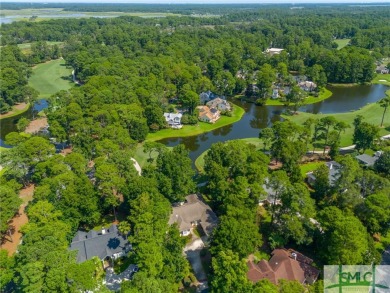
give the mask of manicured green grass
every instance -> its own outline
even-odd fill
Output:
[[[39,64],[33,69],[33,73],[29,80],[29,85],[35,89],[39,91],[39,98],[47,98],[61,90],[66,90],[72,87],[75,84],[72,82],[71,75],[72,69],[66,67],[64,59],[57,59],[45,63]]]
[[[27,55],[31,54],[31,47],[32,43],[24,43],[16,45],[21,49],[22,53],[26,54]],[[61,45],[65,42],[58,42],[46,41],[47,45],[51,46],[56,45],[62,46]]]
[[[204,158],[207,153],[210,150],[205,150],[195,161],[195,166],[199,173],[203,173],[204,171]],[[257,149],[261,149],[263,146],[263,145],[262,141],[258,138],[252,137],[253,138],[248,138],[240,139],[238,140],[246,141],[244,142],[250,143],[256,146]]]
[[[143,144],[139,144],[134,155],[134,157],[141,167],[142,169],[147,163],[148,165],[149,153],[150,152],[145,153],[144,150]],[[153,151],[151,154],[151,158],[154,159],[154,163],[158,155],[158,153],[157,151]],[[174,147],[166,147],[171,150]]]
[[[372,81],[372,83],[377,84],[383,84],[389,86],[390,86],[390,74],[377,74],[375,78]]]
[[[203,173],[204,171],[204,165],[205,163],[204,158],[206,154],[207,154],[209,150],[207,150],[203,152],[200,156],[196,158],[195,162],[195,166],[199,173]]]
[[[305,105],[309,104],[313,104],[324,100],[332,96],[332,92],[329,90],[325,88],[322,88],[320,92],[318,97],[316,97],[309,95],[305,100]],[[274,105],[279,106],[283,106],[284,104],[284,102],[279,99],[267,99],[266,104],[267,106]]]
[[[354,118],[358,115],[362,115],[365,119],[366,122],[379,126],[381,122],[382,117],[383,109],[379,104],[375,103],[366,106],[356,111],[352,112],[345,113],[327,114],[315,114],[300,112],[296,115],[291,116],[287,115],[282,115],[282,117],[298,124],[302,124],[309,118],[319,119],[328,116],[333,116],[339,121],[343,121],[352,126],[345,131],[345,132],[341,134],[341,139],[340,146],[342,147],[352,145],[353,131],[353,122]],[[390,127],[390,116],[387,112],[384,122],[384,127],[380,129],[379,133],[381,136],[389,134],[388,128]]]
[[[311,162],[309,163],[308,163],[300,165],[300,168],[302,177],[306,177],[306,175],[307,173],[315,170],[319,168],[318,167],[324,164],[324,162]]]
[[[15,106],[13,106],[11,111],[4,114],[0,115],[0,120],[2,119],[11,117],[16,116],[27,111],[30,107],[31,105],[28,103],[27,103],[25,108],[21,109],[16,109]]]
[[[245,112],[244,109],[234,104],[231,118],[227,116],[222,116],[216,123],[212,124],[207,123],[203,122],[199,122],[195,125],[184,125],[182,129],[164,129],[154,133],[149,133],[147,137],[147,141],[157,141],[166,138],[181,137],[185,137],[192,136],[211,131],[213,130],[239,121]]]
[[[351,39],[337,39],[333,41],[336,43],[337,43],[338,47],[337,49],[339,50],[343,48],[349,44],[350,40]]]

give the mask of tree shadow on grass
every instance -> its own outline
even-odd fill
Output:
[[[69,76],[61,76],[61,79],[66,80],[72,82],[73,80],[71,75]]]

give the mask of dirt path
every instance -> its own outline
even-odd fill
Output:
[[[47,118],[38,118],[38,119],[31,121],[29,125],[27,127],[25,131],[27,133],[31,133],[31,134],[35,133],[44,128],[48,126],[48,123]]]
[[[19,196],[23,201],[23,202],[19,209],[18,213],[11,221],[12,231],[11,229],[12,238],[12,242],[10,236],[5,237],[1,243],[0,248],[7,250],[9,255],[11,255],[15,253],[19,244],[21,243],[22,233],[19,231],[22,226],[28,222],[27,214],[26,216],[25,212],[25,208],[32,199],[33,194],[34,190],[34,185],[30,185],[19,192]]]

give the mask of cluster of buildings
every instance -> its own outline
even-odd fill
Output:
[[[307,76],[303,75],[292,76],[293,79],[300,88],[304,91],[310,93],[316,90],[318,85],[314,82],[309,80]],[[291,90],[291,86],[287,86],[276,83],[275,83],[272,88],[272,99],[277,99],[283,96],[285,96],[289,94]]]
[[[214,123],[220,118],[223,113],[229,112],[233,109],[230,104],[224,96],[220,97],[216,95],[210,91],[199,94],[201,106],[196,107],[199,110],[198,119],[200,121],[208,123]],[[176,129],[182,128],[182,121],[183,113],[164,113],[164,117],[169,127]]]
[[[336,182],[336,180],[340,177],[339,173],[342,166],[337,162],[335,161],[330,161],[325,163],[329,171],[329,176],[328,174],[329,181],[329,185],[333,187]],[[366,154],[362,154],[355,157],[356,159],[362,166],[367,167],[373,167],[375,163],[380,157],[383,153],[382,151],[378,151],[372,156]],[[313,172],[309,172],[308,174],[307,172],[307,180],[310,185],[314,184],[316,180],[316,178]]]
[[[247,263],[248,266],[247,279],[255,283],[264,278],[269,279],[272,283],[277,284],[280,279],[295,280],[303,284],[307,283],[311,284],[315,282],[318,277],[320,271],[311,265],[313,260],[296,251],[289,249],[276,249],[272,252],[270,260],[262,260],[256,263],[254,255],[249,255]],[[104,263],[108,260],[114,260],[126,255],[133,249],[128,240],[126,235],[121,234],[114,223],[107,229],[104,228],[99,231],[92,230],[88,232],[78,231],[71,242],[69,250],[77,251],[77,262],[81,263],[94,257],[99,258]],[[205,239],[211,236],[213,231],[218,226],[218,218],[209,205],[206,204],[201,196],[197,194],[191,194],[186,197],[185,201],[173,205],[168,224],[171,225],[176,224],[180,232],[180,235],[184,237],[192,234],[192,229],[198,229]],[[138,266],[132,263],[124,272],[118,275],[114,274],[112,268],[108,266],[105,283],[108,288],[115,291],[120,288],[120,283],[124,280],[129,280],[138,270]]]

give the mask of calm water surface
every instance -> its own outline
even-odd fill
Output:
[[[287,109],[283,106],[256,106],[254,103],[234,102],[239,106],[245,109],[245,113],[241,120],[233,124],[217,129],[213,131],[195,136],[182,138],[169,138],[158,141],[168,146],[173,146],[182,143],[190,150],[190,157],[194,161],[201,153],[210,148],[212,144],[221,141],[252,137],[258,137],[259,130],[270,126],[276,121],[281,121],[282,119],[280,115]],[[342,87],[328,87],[333,93],[332,97],[321,102],[314,104],[303,106],[298,110],[316,114],[319,113],[330,114],[348,112],[359,109],[369,103],[376,102],[385,96],[385,91],[389,88],[383,85],[360,85],[348,88]]]
[[[276,121],[281,121],[282,119],[280,115],[287,109],[283,106],[256,106],[255,104],[235,101],[235,103],[244,109],[245,113],[240,121],[200,135],[182,138],[169,138],[159,141],[168,146],[173,146],[182,143],[190,150],[190,157],[194,161],[201,153],[210,148],[212,144],[221,141],[252,137],[257,137],[260,129],[271,126]],[[318,103],[301,107],[300,111],[310,112],[315,114],[320,113],[329,114],[347,112],[359,109],[369,103],[376,102],[385,96],[385,91],[389,88],[383,85],[361,85],[348,88],[338,87],[328,87],[334,94],[328,99]],[[16,122],[22,117],[32,118],[39,111],[47,107],[47,100],[40,100],[40,103],[35,104],[33,109],[18,116],[12,117],[1,121],[0,145],[5,146],[3,140],[6,134],[12,131],[16,131]]]
[[[32,108],[31,107],[28,111],[16,116],[11,117],[3,119],[0,122],[0,146],[7,147],[8,147],[4,142],[5,136],[9,133],[17,130],[16,124],[20,118],[25,117],[29,119],[33,119],[38,112],[44,109],[48,106],[47,100],[42,99],[37,101]]]

